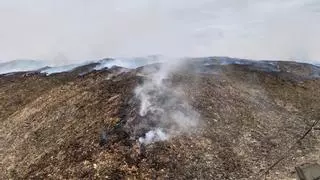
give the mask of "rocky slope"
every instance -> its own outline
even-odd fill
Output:
[[[148,144],[142,144],[138,140],[150,130],[159,125],[157,115],[150,113],[145,117],[141,116],[141,100],[135,95],[135,89],[147,82],[160,65],[156,64],[134,69],[127,69],[116,67],[94,70],[95,64],[79,67],[69,72],[58,73],[48,76],[37,71],[0,75],[0,178],[5,179],[181,179],[287,179],[296,177],[294,167],[306,163],[320,163],[320,124],[316,123],[320,116],[320,68],[312,65],[293,62],[274,62],[268,61],[258,62],[242,60],[209,58],[187,61],[165,79],[164,87],[182,92],[175,103],[184,104],[178,99],[182,98],[192,109],[179,110],[185,115],[194,110],[199,115],[197,125],[174,136]],[[150,94],[165,104],[172,99],[170,91],[166,93]],[[180,108],[171,106],[158,116],[168,114],[171,108]],[[161,128],[172,127],[169,120]]]

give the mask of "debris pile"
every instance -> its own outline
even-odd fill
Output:
[[[79,67],[73,71],[44,76],[38,73],[24,72],[0,75],[0,177],[7,179],[123,179],[195,179],[283,179],[296,177],[295,167],[306,163],[319,164],[320,144],[319,124],[316,124],[302,140],[296,143],[320,117],[320,81],[317,68],[310,65],[291,62],[273,62],[271,67],[276,67],[276,71],[268,66],[246,63],[214,63],[209,59],[205,59],[206,64],[188,63],[178,71],[170,72],[159,81],[154,81],[152,73],[159,71],[159,64],[148,65],[149,71],[145,68],[125,69],[117,67],[88,71],[91,66]],[[87,73],[79,75],[82,70]]]

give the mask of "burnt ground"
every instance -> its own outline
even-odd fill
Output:
[[[78,68],[72,72],[56,74],[48,76],[34,72],[23,72],[0,76],[0,179],[7,179],[290,179],[295,177],[294,167],[306,163],[320,163],[320,124],[314,124],[320,117],[320,80],[314,66],[290,62],[277,62],[276,69],[272,69],[249,64],[209,65],[203,67],[190,63],[170,76],[167,82],[182,89],[189,103],[201,116],[201,124],[193,132],[174,137],[169,140],[141,146],[132,131],[134,124],[129,122],[139,121],[139,102],[134,97],[133,90],[144,81],[149,75],[142,73],[142,68],[124,71],[117,67],[84,73]]]

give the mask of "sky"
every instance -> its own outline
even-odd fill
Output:
[[[318,47],[320,40],[320,0],[314,0],[133,0],[19,0],[0,0],[0,62],[18,59],[34,59],[48,61],[58,64],[68,64],[80,61],[98,59],[106,57],[132,57],[152,55],[161,55],[178,57],[203,56],[225,56],[255,59],[286,60],[294,60],[320,62],[320,52]]]

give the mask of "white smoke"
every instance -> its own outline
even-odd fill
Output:
[[[41,59],[54,61],[56,65],[72,64],[81,60],[100,59],[106,57],[129,57],[144,56],[152,54],[157,54],[173,56],[227,56],[254,59],[286,60],[291,59],[314,60],[319,62],[320,54],[318,47],[320,40],[320,0],[314,0],[134,0],[95,0],[91,1],[79,0],[47,0],[43,1],[35,0],[22,1],[18,0],[1,0],[0,5],[0,21],[2,22],[0,30],[0,61],[7,61],[12,59],[23,58]]]
[[[145,137],[141,137],[139,138],[139,142],[143,144],[149,144],[153,142],[162,141],[164,141],[168,139],[169,138],[167,134],[162,131],[162,129],[158,128],[157,129],[148,131],[145,135]]]
[[[142,124],[145,128],[147,126],[148,131],[143,136],[139,138],[139,143],[149,144],[153,142],[168,140],[172,137],[185,133],[191,132],[199,125],[199,115],[188,102],[185,94],[181,88],[170,84],[171,76],[178,71],[182,61],[170,59],[165,61],[164,63],[160,65],[160,69],[153,73],[148,75],[148,77],[143,84],[135,89],[135,95],[140,101],[140,107],[139,114],[143,120]]]

